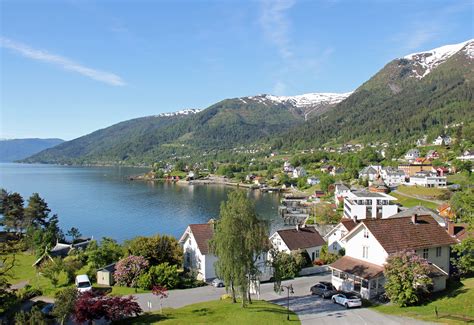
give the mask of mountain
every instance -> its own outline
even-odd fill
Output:
[[[474,122],[474,39],[458,44],[445,46],[424,52],[416,53],[393,60],[357,89],[346,99],[335,106],[331,111],[311,119],[304,124],[289,131],[274,141],[275,147],[296,148],[312,146],[316,147],[329,143],[342,143],[354,140],[364,142],[382,142],[397,143],[410,141],[423,134],[438,134],[444,132],[444,126],[462,122],[466,125]]]
[[[11,162],[23,159],[35,154],[48,148],[53,147],[65,141],[61,139],[47,139],[29,138],[24,139],[0,139],[0,162]]]
[[[248,145],[260,140],[280,134],[295,126],[303,124],[308,115],[316,116],[326,111],[348,96],[348,94],[308,94],[294,97],[283,97],[264,95],[227,99],[219,102],[203,110],[190,109],[172,113],[167,113],[125,121],[82,137],[66,142],[54,148],[49,149],[25,159],[26,162],[86,164],[121,163],[150,163],[160,159],[176,156],[183,156],[212,151],[231,149],[238,146]]]

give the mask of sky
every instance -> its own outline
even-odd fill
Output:
[[[127,119],[190,108],[205,108],[223,99],[260,94],[295,95],[312,92],[346,92],[354,90],[391,60],[412,53],[468,40],[474,36],[474,4],[473,0],[443,1],[431,0],[379,1],[309,0],[214,1],[152,0],[87,1],[71,0],[0,0],[0,138],[27,138],[31,137],[72,139]]]

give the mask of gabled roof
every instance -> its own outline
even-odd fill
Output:
[[[202,254],[204,255],[209,253],[209,247],[208,242],[213,236],[214,232],[214,228],[213,224],[205,223],[207,224],[190,224],[189,227],[191,233],[194,238],[201,253]]]
[[[415,206],[399,212],[398,213],[391,216],[389,218],[410,217],[414,215],[414,214],[428,216],[428,215],[435,219],[440,225],[445,225],[446,221],[444,221],[446,220],[433,210],[430,209],[423,206]]]
[[[362,220],[359,226],[353,229],[345,238],[349,238],[360,226],[365,226],[380,244],[388,254],[403,250],[412,250],[428,248],[440,246],[453,245],[457,242],[430,216],[418,216],[416,224],[412,224],[412,217],[405,217],[382,219],[368,219]]]
[[[308,248],[313,247],[322,246],[326,243],[319,233],[314,227],[310,227],[306,226],[298,229],[292,228],[293,229],[278,230],[277,232],[286,245],[291,251],[295,250]]]
[[[349,232],[357,226],[357,224],[354,220],[350,219],[343,218],[340,222]]]

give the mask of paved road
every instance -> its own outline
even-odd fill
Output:
[[[347,325],[371,324],[375,325],[416,324],[427,324],[413,319],[382,314],[366,308],[354,309],[347,310],[342,306],[334,304],[329,300],[324,300],[309,294],[309,288],[314,284],[320,281],[326,281],[330,280],[330,274],[322,274],[313,276],[303,277],[291,280],[285,281],[281,284],[286,285],[292,284],[294,292],[290,299],[290,309],[297,314],[304,325],[314,324]],[[163,300],[163,307],[169,307],[176,308],[195,303],[216,300],[226,293],[224,288],[215,288],[211,286],[182,290],[170,290],[168,298]],[[261,291],[260,298],[286,307],[287,303],[286,292],[280,295],[274,292],[273,287],[273,283],[265,283],[261,285]],[[139,303],[143,310],[148,311],[147,301],[152,301],[152,310],[159,310],[159,300],[151,294],[137,294],[136,296]]]

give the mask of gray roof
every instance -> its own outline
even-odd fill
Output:
[[[391,218],[406,217],[411,216],[415,214],[420,215],[429,215],[433,217],[439,224],[444,224],[445,222],[444,218],[440,216],[437,212],[431,209],[421,206],[414,206],[416,207],[409,208],[405,210],[403,210],[389,217]]]
[[[361,191],[356,191],[351,193],[358,197],[366,197],[381,198],[385,198],[386,196],[380,193],[373,192]]]
[[[364,168],[363,168],[360,173],[361,174],[377,174],[377,172],[373,167],[369,166]]]

